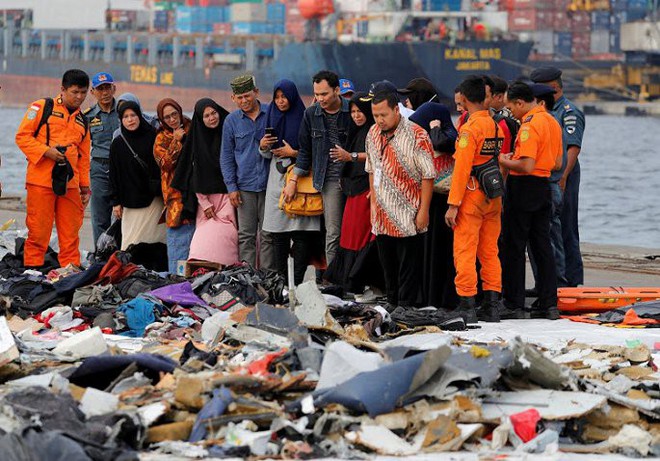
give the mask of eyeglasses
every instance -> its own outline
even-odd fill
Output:
[[[174,113],[163,115],[163,119],[166,120],[175,120],[179,118],[179,114],[178,112],[174,112]]]

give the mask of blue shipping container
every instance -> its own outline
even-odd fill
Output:
[[[281,22],[277,22],[279,23],[271,23],[267,24],[267,30],[269,34],[281,35],[285,34],[286,30],[285,23]]]
[[[649,8],[649,1],[647,0],[628,0],[627,10],[648,10]]]
[[[194,22],[204,22],[206,17],[206,8],[200,7],[179,7],[176,11],[177,20],[180,18],[190,18]]]
[[[286,5],[281,3],[267,4],[267,18],[268,22],[273,22],[284,23],[286,19]]]
[[[611,9],[615,12],[622,12],[627,10],[628,6],[628,0],[610,0]]]
[[[229,22],[229,12],[228,7],[222,6],[215,6],[213,7],[209,7],[205,8],[206,10],[206,22],[211,23],[216,23]]]
[[[368,36],[368,29],[369,21],[360,21],[358,22],[357,23],[357,36],[363,38]]]
[[[567,56],[571,56],[572,52],[572,32],[556,32],[554,38],[555,54],[560,55]]]
[[[607,11],[596,11],[592,13],[592,30],[608,30],[610,27],[610,13]]]
[[[264,34],[268,33],[269,27],[268,29],[269,24],[264,22],[233,22],[232,25],[232,31],[234,34],[249,35],[253,35]]]
[[[610,35],[610,51],[613,53],[620,53],[621,51],[620,34],[620,32],[611,32]]]
[[[646,9],[628,9],[627,12],[627,22],[632,22],[641,20],[646,18],[647,14],[648,13]]]
[[[615,12],[610,17],[610,31],[615,32],[620,31],[621,24],[627,23],[627,12]]]
[[[422,0],[422,11],[461,11],[461,0]]]

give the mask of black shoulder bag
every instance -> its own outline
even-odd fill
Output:
[[[492,199],[500,197],[504,195],[504,181],[499,167],[499,163],[498,159],[500,151],[500,146],[498,137],[499,127],[495,121],[496,132],[495,130],[495,144],[493,157],[485,163],[477,166],[473,166],[471,174],[476,178],[482,190],[488,199]]]
[[[140,158],[136,153],[122,133],[119,133],[122,139],[140,166],[145,172],[147,174],[149,190],[151,194],[155,197],[162,196],[162,190],[160,176],[157,180],[151,177],[151,173],[148,166],[145,161]]]

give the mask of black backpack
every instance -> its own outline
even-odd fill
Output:
[[[500,120],[504,120],[511,134],[511,149],[513,150],[519,128],[520,127],[517,121],[514,119],[501,113],[498,113],[493,116],[493,118],[498,124]]]
[[[116,285],[116,288],[123,300],[130,300],[135,298],[140,294],[151,291],[171,283],[161,277],[157,273],[144,269],[139,269],[132,274],[124,279]]]
[[[40,120],[36,130],[35,129],[34,135],[37,136],[41,129],[45,125],[46,127],[46,145],[50,145],[50,130],[49,126],[48,121],[53,112],[54,104],[54,99],[49,97],[44,99],[44,106]],[[85,129],[84,133],[83,138],[87,135],[88,131],[88,121],[85,116],[81,115]]]

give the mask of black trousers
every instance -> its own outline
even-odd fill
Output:
[[[411,307],[417,305],[421,295],[424,234],[420,234],[412,237],[399,238],[382,235],[376,237],[379,255],[385,278],[387,297],[388,303],[397,306]]]
[[[287,260],[292,251],[293,252],[294,266],[294,284],[298,285],[303,282],[306,271],[311,259],[313,238],[319,238],[317,232],[309,231],[291,231],[293,232],[272,233],[274,254],[275,263],[274,261],[275,268],[278,273],[283,274],[288,284],[288,273]]]
[[[537,263],[539,276],[537,283],[539,309],[557,305],[557,282],[556,269],[550,236],[552,205],[551,189],[547,179],[534,176],[514,176],[510,175],[507,180],[503,217],[503,247],[502,251],[503,287],[503,297],[506,304],[514,308],[523,308],[525,300],[525,250],[528,241]]]

